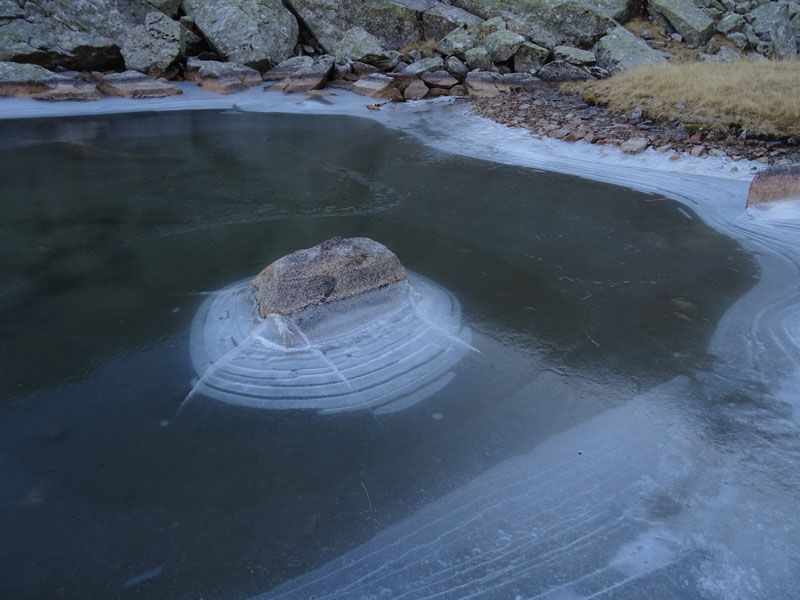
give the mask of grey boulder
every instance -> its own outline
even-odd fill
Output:
[[[494,70],[494,65],[487,49],[482,46],[478,46],[467,51],[465,55],[466,62],[470,69],[476,69],[484,71],[490,71]]]
[[[514,68],[515,72],[535,73],[546,63],[550,56],[550,50],[546,48],[530,42],[524,42],[517,51],[514,57]]]
[[[440,40],[436,46],[436,50],[441,54],[447,56],[454,56],[465,61],[466,52],[480,44],[478,34],[474,29],[461,27],[452,31]]]
[[[293,14],[286,9],[280,0],[228,0],[221,2],[214,0],[183,0],[183,8],[218,54],[227,61],[239,63],[260,71],[264,71],[290,57],[298,41],[299,27]]]
[[[648,0],[648,10],[652,20],[658,24],[675,31],[683,36],[687,42],[697,45],[705,43],[714,33],[715,26],[714,21],[691,0]]]
[[[152,12],[146,16],[144,24],[133,28],[123,37],[121,51],[127,69],[141,72],[154,77],[159,77],[163,75],[171,64],[180,56],[182,41],[181,25],[161,12]]]
[[[284,80],[303,68],[309,67],[314,64],[314,59],[309,56],[296,56],[288,59],[280,63],[265,73],[261,78],[265,81],[277,81]]]
[[[391,0],[292,0],[291,4],[325,50],[330,53],[334,53],[334,46],[347,30],[358,25],[378,38],[382,47],[389,49],[397,49],[423,38],[420,7],[427,8],[433,5],[433,1],[413,2],[395,2]]]
[[[789,200],[800,201],[800,166],[794,164],[793,166],[771,167],[758,173],[751,183],[746,205],[750,205]]]
[[[93,70],[122,69],[123,61],[119,48],[122,39],[129,30],[143,23],[146,15],[154,8],[143,0],[83,0],[79,3],[72,0],[41,0],[23,3],[5,0],[0,18],[0,60],[38,64],[49,69],[60,67],[72,70],[89,71]]]
[[[347,30],[339,41],[335,43],[333,48],[334,54],[339,61],[347,59],[370,64],[386,62],[389,58],[380,41],[374,36],[361,27],[357,26]]]
[[[277,83],[268,90],[271,91],[283,91],[289,93],[302,93],[323,88],[327,82],[332,70],[335,60],[333,56],[325,55],[319,58],[311,64],[296,71],[286,79]]]
[[[432,7],[422,12],[421,16],[424,39],[441,39],[450,33],[453,29],[457,27],[478,25],[482,22],[481,18],[460,8],[441,2],[435,2]]]
[[[575,81],[583,81],[592,79],[591,74],[583,68],[560,59],[556,59],[546,64],[538,71],[537,76],[544,81],[554,82]]]
[[[508,84],[503,80],[503,76],[498,73],[476,70],[468,73],[465,82],[466,90],[470,96],[487,97],[496,96],[510,91]]]
[[[520,35],[508,30],[500,30],[489,35],[484,39],[483,44],[487,51],[492,62],[496,63],[508,61],[526,40]]]
[[[405,271],[397,256],[385,246],[368,238],[341,238],[335,237],[314,247],[294,252],[272,263],[259,273],[251,283],[259,314],[263,319],[269,314],[291,315],[308,308],[354,297],[407,279]]]
[[[359,94],[375,98],[384,98],[394,100],[402,100],[403,96],[396,84],[394,78],[378,73],[374,73],[361,78],[353,84],[352,91]]]
[[[585,0],[506,0],[502,2],[498,0],[452,0],[452,4],[487,19],[500,16],[505,22],[509,30],[523,35],[529,40],[546,47],[552,47],[558,44],[567,44],[579,46],[586,46],[594,43],[617,24],[610,15],[614,10]],[[621,2],[627,6],[628,0]],[[609,0],[609,6],[615,2]]]
[[[554,58],[557,60],[563,60],[575,65],[590,65],[595,63],[596,59],[594,55],[591,51],[582,50],[577,48],[561,45],[563,46],[556,46],[553,50]]]
[[[617,27],[607,35],[600,39],[593,49],[598,65],[611,73],[642,65],[651,65],[666,64],[666,59],[662,53],[651,48],[645,42],[623,27]]]

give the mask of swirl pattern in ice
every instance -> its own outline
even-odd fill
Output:
[[[456,298],[442,287],[419,275],[409,274],[410,282],[400,282],[352,298],[318,306],[291,317],[271,314],[265,320],[258,317],[248,280],[238,282],[211,295],[200,308],[192,325],[190,347],[192,362],[200,377],[187,399],[199,393],[227,403],[268,409],[313,409],[328,413],[370,408],[376,413],[393,412],[415,404],[443,387],[454,377],[451,370],[471,348],[469,329],[461,326],[460,306]]]

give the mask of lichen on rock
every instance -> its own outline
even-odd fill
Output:
[[[223,3],[212,0],[184,0],[183,5],[187,15],[191,17],[218,54],[226,60],[239,63],[257,70],[263,71],[285,60],[291,56],[298,40],[299,26],[294,16],[283,5],[280,0],[227,0]]]
[[[408,278],[396,255],[385,246],[368,238],[346,238],[334,237],[314,247],[294,252],[272,263],[259,273],[251,283],[259,314],[263,318],[272,313],[288,316],[310,307],[356,296]]]

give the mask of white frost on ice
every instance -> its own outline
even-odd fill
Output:
[[[190,332],[190,349],[193,365],[200,376],[186,400],[198,393],[232,404],[268,409],[312,409],[327,413],[369,408],[377,414],[397,411],[415,404],[439,390],[453,378],[451,370],[471,348],[471,331],[460,324],[460,306],[456,298],[438,285],[420,275],[409,273],[409,282],[399,282],[359,296],[307,309],[292,317],[269,315],[265,320],[258,316],[248,280],[236,283],[209,296],[197,312]]]

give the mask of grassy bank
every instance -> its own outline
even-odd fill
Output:
[[[614,111],[628,112],[639,106],[649,118],[658,121],[679,120],[686,125],[697,124],[725,130],[731,125],[754,132],[775,136],[800,138],[800,61],[772,62],[741,62],[720,64],[693,62],[652,67],[642,67],[625,71],[605,80],[570,85],[568,90],[581,92],[585,100],[606,106]]]

